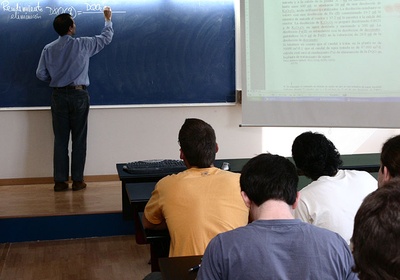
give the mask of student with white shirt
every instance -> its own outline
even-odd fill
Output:
[[[338,168],[342,163],[339,152],[331,141],[322,134],[310,132],[304,132],[295,139],[292,146],[292,153],[293,159],[298,169],[307,177],[313,180],[312,182],[301,190],[299,204],[295,211],[295,216],[306,222],[337,232],[350,244],[350,239],[352,235],[355,215],[364,198],[377,188],[377,181],[372,175],[365,171],[349,170],[343,170]]]

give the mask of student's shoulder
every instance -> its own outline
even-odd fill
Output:
[[[166,184],[170,183],[168,182],[173,182],[178,181],[185,177],[187,174],[187,170],[181,172],[168,175],[160,179],[157,183],[158,186]]]
[[[214,172],[219,175],[222,176],[224,176],[234,178],[240,178],[240,173],[235,172],[227,170],[223,170],[219,168],[215,167],[213,167]]]
[[[304,187],[299,191],[303,196],[308,194],[309,193],[311,194],[315,192],[315,190],[319,190],[320,187],[324,185],[322,182],[317,181],[313,181]]]
[[[316,226],[315,225],[303,222],[302,225],[303,227],[308,228],[309,233],[313,233],[309,235],[314,237],[312,238],[320,242],[320,244],[323,245],[327,246],[331,245],[334,247],[339,246],[343,246],[347,248],[348,246],[345,240],[337,233],[328,229]]]
[[[365,182],[367,182],[373,184],[377,183],[377,181],[375,177],[373,175],[366,171],[358,170],[346,170],[344,171],[346,175],[347,176],[351,176],[353,180],[357,180],[358,181],[362,180]]]
[[[347,169],[342,171],[347,175],[351,175],[350,174],[353,176],[360,177],[365,177],[370,178],[370,177],[374,178],[369,172],[362,170],[351,170]]]
[[[220,243],[228,243],[243,242],[243,240],[241,239],[248,240],[248,236],[250,232],[254,231],[254,228],[249,225],[244,225],[234,229],[223,232],[220,233],[215,236],[215,242]]]

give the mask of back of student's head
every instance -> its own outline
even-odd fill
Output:
[[[386,280],[393,279],[400,279],[400,179],[395,179],[388,182],[365,198],[358,211],[355,217],[353,235],[351,240],[353,248],[353,253],[355,261],[354,271],[358,273],[361,280],[372,279],[382,279]]]
[[[340,155],[333,143],[322,134],[314,132],[305,132],[297,136],[292,145],[292,156],[297,168],[302,171],[305,176],[311,178],[312,180],[316,180],[321,176],[334,176],[342,162],[340,158]]]
[[[182,151],[190,165],[202,168],[210,167],[214,162],[217,149],[215,130],[207,123],[202,120],[194,118],[189,118],[185,120],[185,121],[180,130],[178,138]]]
[[[283,201],[292,206],[295,202],[297,193],[298,177],[294,164],[282,156],[269,154],[260,154],[247,162],[242,169],[240,179],[241,190],[245,192],[251,201],[253,201],[258,206],[268,200],[279,200]]]
[[[54,19],[53,24],[54,30],[61,36],[68,34],[69,28],[73,26],[73,21],[71,15],[67,13],[62,13],[64,14],[60,14]]]
[[[390,138],[383,144],[381,152],[381,158],[380,158],[382,166],[386,167],[391,177],[400,177],[400,135],[398,135],[391,138]],[[383,171],[382,168],[381,171]]]

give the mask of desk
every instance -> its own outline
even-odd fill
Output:
[[[184,280],[191,280],[196,279],[197,271],[189,272],[189,269],[201,263],[202,256],[187,256],[183,257],[160,258],[159,261],[160,268],[163,280],[177,280],[175,279]]]
[[[123,170],[124,163],[118,163],[116,166],[121,183],[122,187],[122,208],[123,218],[126,220],[133,220],[133,210],[131,205],[129,199],[126,189],[126,184],[129,183],[158,182],[162,178],[170,174],[132,174],[127,172]]]
[[[126,190],[126,183],[158,182],[162,178],[170,174],[171,173],[159,174],[132,174],[123,170],[124,163],[118,163],[116,165],[119,177],[122,184],[122,206],[123,218],[127,220],[133,220],[133,212]],[[340,156],[343,162],[341,169],[352,169],[363,170],[372,173],[378,172],[380,164],[380,154],[373,154],[344,155]],[[215,161],[214,165],[217,167],[221,167],[223,162],[228,162],[230,165],[230,170],[234,172],[241,172],[242,168],[249,159],[245,158],[243,159],[220,159]],[[311,181],[300,175],[299,190]],[[293,162],[292,158],[288,158]],[[372,174],[376,177],[376,175]]]
[[[150,198],[151,194],[154,189],[156,182],[145,182],[141,183],[126,183],[126,190],[132,209],[134,218],[136,241],[139,244],[146,244],[150,243],[154,239],[158,240],[161,239],[169,240],[169,235],[168,230],[152,230],[144,229],[142,222],[142,218],[145,206],[147,202]]]
[[[167,257],[169,252],[169,246],[170,240],[168,231],[152,230],[145,230],[143,227],[141,216],[142,217],[145,206],[151,195],[156,183],[162,178],[172,173],[154,174],[132,174],[123,170],[124,163],[119,163],[117,166],[119,177],[122,183],[122,207],[124,219],[134,220],[135,230],[135,236],[137,244],[150,244],[151,262],[151,267],[152,271],[159,271],[158,259],[161,257]],[[238,159],[236,160],[216,160],[213,164],[217,167],[221,167],[224,162],[229,162],[231,171],[236,172],[240,172],[242,167],[249,159]]]
[[[123,166],[127,163],[117,163],[116,166],[121,183],[122,187],[122,208],[123,218],[126,220],[130,220],[134,219],[133,214],[133,210],[127,194],[126,188],[126,184],[129,183],[158,182],[162,178],[172,173],[152,174],[132,174],[127,172],[123,170]],[[220,160],[216,160],[213,164],[217,167],[221,167],[224,161],[230,163],[230,170],[234,172],[240,172],[243,166],[249,159],[222,159]]]
[[[135,238],[137,244],[150,244],[150,254],[151,272],[160,271],[158,259],[161,257],[168,257],[169,252],[170,240],[168,230],[150,230],[144,229],[142,222],[143,211],[147,202],[150,198],[151,194],[155,187],[156,182],[143,182],[139,183],[126,183],[125,185],[127,196],[131,205],[135,228]]]
[[[135,224],[136,243],[141,244],[150,243],[152,263],[152,271],[158,271],[158,266],[157,257],[165,255],[165,245],[169,240],[168,232],[144,230],[141,220],[141,215],[155,185],[161,179],[171,173],[159,174],[131,174],[123,170],[124,163],[118,163],[117,168],[119,177],[122,183],[122,209],[124,219],[133,219]],[[345,155],[341,156],[343,163],[342,169],[352,169],[363,170],[371,173],[378,172],[380,164],[380,154],[361,154],[359,155]],[[250,159],[221,159],[214,162],[215,167],[221,167],[223,162],[228,162],[230,165],[230,170],[234,172],[240,172],[244,165]],[[299,190],[311,181],[306,178],[302,175],[299,184]]]
[[[136,240],[137,244],[147,244],[149,240],[148,239],[142,224],[141,220],[146,203],[150,199],[152,191],[154,190],[156,182],[144,182],[140,183],[125,183],[125,190],[130,204],[132,209],[132,213],[134,218],[135,232]]]

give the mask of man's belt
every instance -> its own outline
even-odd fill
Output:
[[[68,85],[70,86],[60,87],[54,87],[55,90],[64,90],[68,89],[75,90],[86,90],[87,86],[85,85],[78,85],[74,86],[72,85]]]

